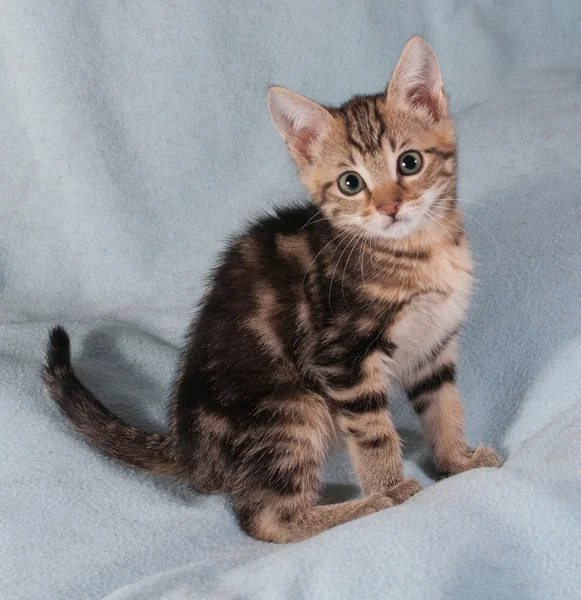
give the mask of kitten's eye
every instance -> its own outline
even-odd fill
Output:
[[[398,170],[402,175],[406,176],[415,174],[421,169],[422,165],[422,158],[419,152],[414,151],[410,151],[401,155],[398,159]]]
[[[345,194],[350,196],[356,194],[361,191],[365,188],[365,183],[360,175],[354,172],[347,172],[342,174],[339,178],[338,183],[340,190]]]

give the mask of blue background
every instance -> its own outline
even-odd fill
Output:
[[[578,448],[581,437],[581,67],[581,5],[577,2],[352,1],[234,2],[175,0],[76,1],[4,0],[0,14],[0,596],[7,600],[23,599],[366,598],[579,598],[581,563],[581,471]],[[435,48],[458,124],[460,148],[460,190],[479,280],[462,344],[460,383],[466,402],[469,440],[498,447],[507,461],[502,469],[471,472],[431,485],[405,505],[347,524],[300,544],[279,547],[250,540],[240,531],[227,497],[199,495],[176,484],[131,471],[101,456],[77,437],[41,390],[39,373],[48,327],[59,320],[70,329],[77,371],[105,403],[130,422],[153,429],[164,429],[166,398],[182,337],[212,260],[228,236],[259,210],[304,196],[282,142],[268,116],[264,97],[269,83],[282,84],[323,103],[340,103],[353,94],[383,90],[407,39],[420,32]],[[435,478],[415,417],[398,397],[392,409],[405,443],[406,472],[428,486]],[[326,473],[327,497],[338,499],[357,493],[348,459],[340,448],[333,451]]]

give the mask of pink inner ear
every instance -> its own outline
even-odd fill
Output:
[[[422,107],[428,110],[431,115],[434,119],[438,120],[440,116],[439,111],[440,108],[436,98],[426,86],[417,86],[409,89],[407,92],[407,98],[412,107]]]
[[[315,148],[324,131],[325,109],[306,98],[297,95],[287,90],[275,88],[269,93],[269,107],[276,126],[284,138],[289,149],[295,160],[312,162],[315,154]]]
[[[294,140],[295,140],[294,144],[296,151],[300,153],[309,163],[313,157],[311,150],[316,141],[317,141],[318,135],[317,131],[313,128],[304,127],[295,132]]]

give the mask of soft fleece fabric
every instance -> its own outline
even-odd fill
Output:
[[[5,0],[0,9],[0,535],[0,597],[6,600],[261,598],[544,599],[580,598],[581,576],[581,168],[581,5],[578,1],[472,2],[294,0],[237,2],[174,0],[79,1]],[[74,338],[74,361],[81,376],[107,405],[138,426],[164,429],[166,397],[182,336],[214,255],[248,215],[303,194],[264,104],[267,84],[280,83],[323,102],[338,103],[355,93],[376,92],[384,86],[408,37],[422,33],[436,50],[459,127],[462,198],[480,280],[463,339],[460,385],[465,395],[470,441],[496,446],[507,460],[500,470],[478,470],[437,483],[413,413],[402,399],[393,399],[392,409],[405,442],[406,471],[428,487],[405,505],[342,526],[301,544],[277,547],[252,540],[241,533],[227,498],[206,496],[127,469],[101,456],[76,436],[42,390],[38,373],[49,326],[62,321]],[[347,456],[337,449],[327,466],[328,497],[341,500],[357,492]]]

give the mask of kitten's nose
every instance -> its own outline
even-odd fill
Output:
[[[377,211],[382,214],[393,217],[396,215],[401,205],[401,201],[397,200],[384,203],[377,206]]]

